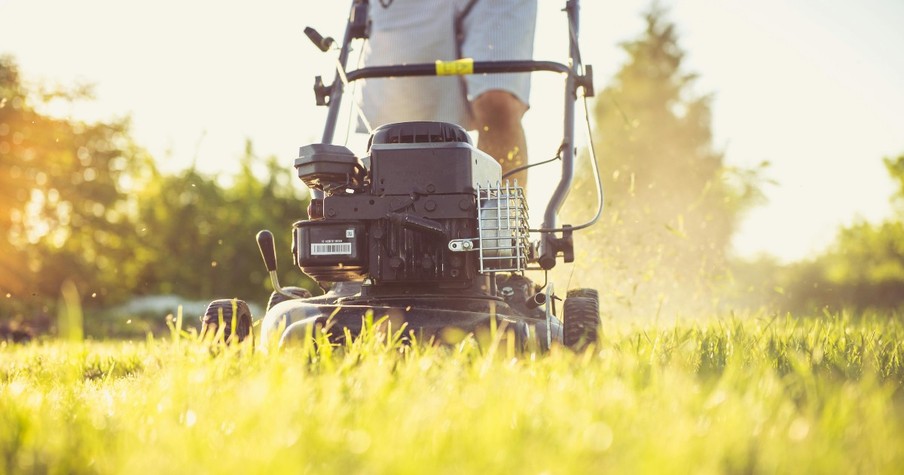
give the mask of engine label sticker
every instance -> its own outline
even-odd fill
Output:
[[[311,255],[352,255],[352,243],[311,243]]]

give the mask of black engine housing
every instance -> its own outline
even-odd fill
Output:
[[[479,275],[476,253],[450,251],[449,240],[476,238],[478,217],[477,188],[497,185],[501,179],[501,167],[492,157],[476,149],[467,133],[457,125],[438,122],[407,122],[379,127],[371,137],[368,156],[361,162],[345,147],[319,144],[302,147],[295,166],[301,179],[309,185],[326,193],[315,214],[323,217],[295,223],[293,253],[300,268],[317,281],[335,282],[370,278],[374,284],[420,283],[468,286]]]

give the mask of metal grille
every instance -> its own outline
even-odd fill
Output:
[[[518,186],[516,181],[513,186],[507,182],[503,185],[497,183],[495,187],[488,183],[486,187],[477,186],[479,211],[478,227],[479,233],[479,251],[480,273],[487,273],[505,271],[520,272],[526,268],[530,248],[527,204],[523,188]]]

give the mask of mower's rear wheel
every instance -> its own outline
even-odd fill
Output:
[[[297,297],[294,298],[300,299],[313,297],[312,296],[311,292],[304,288],[298,287],[284,287],[283,290]],[[293,299],[281,293],[276,291],[272,292],[267,305],[267,312],[274,306],[279,303]]]
[[[219,299],[211,302],[202,318],[202,339],[217,339],[228,344],[235,344],[243,342],[246,338],[250,338],[253,344],[252,317],[249,306],[245,301],[236,299]],[[220,324],[224,326],[220,332]]]
[[[577,289],[569,292],[563,306],[563,342],[566,347],[579,351],[591,344],[598,343],[601,322],[599,312],[598,292],[593,289]]]

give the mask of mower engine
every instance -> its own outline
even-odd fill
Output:
[[[523,271],[533,254],[529,240],[526,200],[522,188],[502,183],[500,165],[491,157],[475,148],[469,135],[460,126],[438,122],[407,122],[386,125],[377,129],[370,138],[369,157],[358,158],[344,146],[321,144],[303,146],[295,163],[299,178],[309,187],[323,192],[323,200],[312,200],[310,219],[293,224],[293,254],[298,267],[319,282],[366,281],[373,287],[411,286],[458,289],[467,288],[482,274]]]

